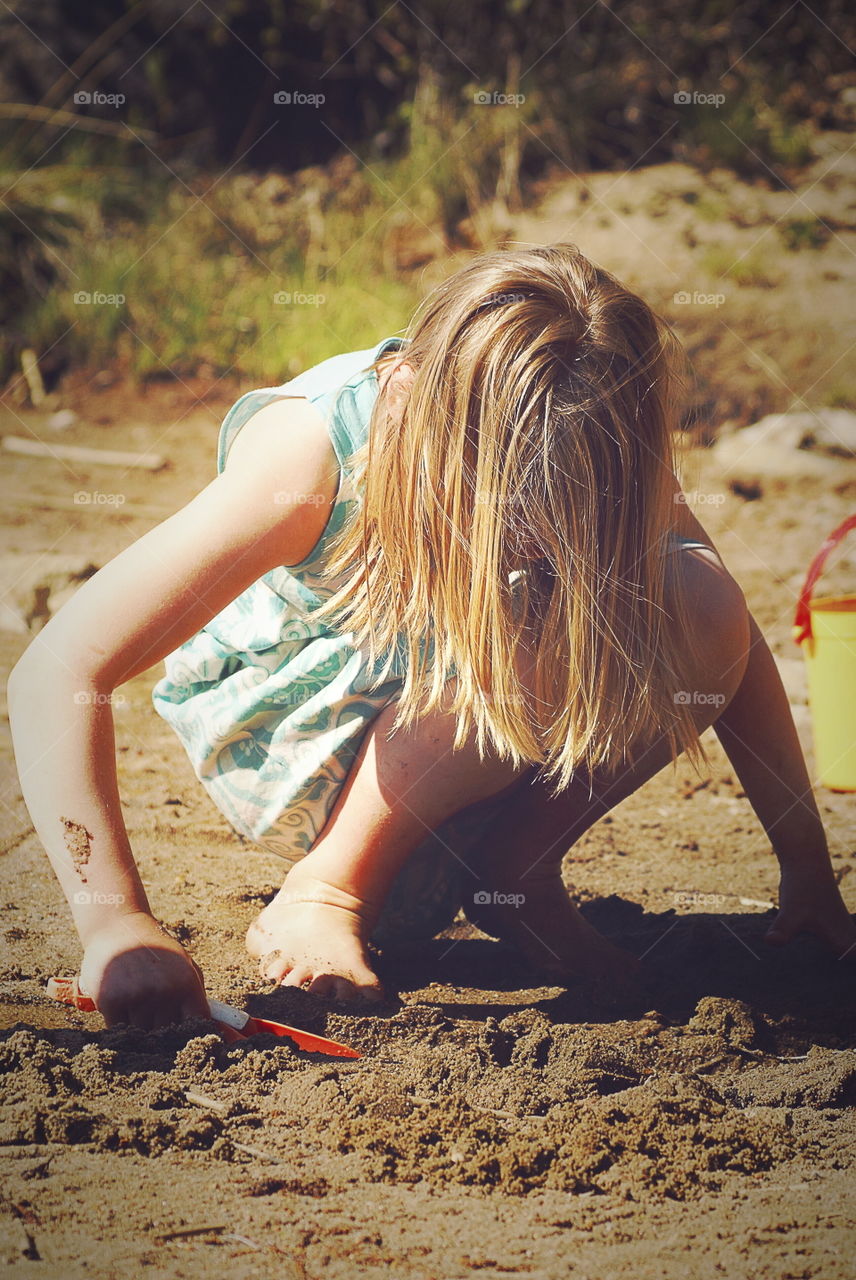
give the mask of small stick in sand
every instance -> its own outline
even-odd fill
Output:
[[[47,443],[22,437],[7,435],[2,437],[2,447],[11,452],[78,463],[108,465],[152,471],[158,471],[166,465],[167,460],[163,455],[155,453],[134,453],[126,451],[97,449],[89,447]]]
[[[196,1105],[219,1112],[226,1112],[228,1109],[228,1104],[193,1090],[186,1090],[184,1092],[185,1099],[192,1104]]]
[[[30,348],[24,348],[21,352],[21,362],[22,372],[27,385],[32,406],[37,408],[45,401],[45,390],[35,351]]]
[[[227,1224],[213,1224],[211,1225],[185,1228],[159,1234],[154,1238],[160,1241],[166,1241],[188,1237],[226,1232],[227,1228]]]

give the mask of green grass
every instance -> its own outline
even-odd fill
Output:
[[[743,254],[737,253],[733,247],[721,245],[710,245],[701,256],[702,265],[707,272],[718,279],[727,279],[741,287],[772,288],[780,281],[774,269],[771,256],[761,248],[754,248]]]
[[[315,170],[288,180],[285,199],[271,196],[263,177],[243,174],[220,181],[196,178],[193,193],[155,172],[130,176],[125,165],[94,169],[87,150],[79,163],[41,171],[39,191],[29,193],[24,220],[36,231],[35,207],[41,233],[23,237],[32,260],[20,285],[15,327],[39,354],[59,339],[71,362],[88,367],[116,366],[139,379],[169,372],[185,377],[202,366],[260,383],[283,377],[336,352],[370,343],[405,326],[423,293],[422,267],[453,249],[457,224],[516,184],[522,108],[446,101],[429,77],[404,113],[410,144],[397,160],[372,157],[326,180]],[[114,302],[75,302],[80,293],[106,296]],[[2,356],[7,375],[17,356],[9,345]],[[20,225],[12,212],[8,235]],[[56,248],[48,242],[55,227]],[[406,245],[416,237],[415,254]]]
[[[707,105],[686,108],[691,134],[699,150],[699,157],[707,166],[718,165],[747,176],[761,172],[772,178],[778,169],[800,168],[811,158],[811,131],[805,124],[791,120],[777,108],[764,85],[758,80],[752,80],[739,96],[726,93],[724,103],[717,108]]]
[[[696,198],[693,204],[694,211],[700,219],[706,222],[723,224],[729,221],[730,215],[729,205],[724,197],[712,192],[704,192]]]
[[[791,219],[779,225],[777,229],[787,249],[795,252],[804,249],[816,249],[821,247],[829,240],[831,233],[828,227],[817,217]]]
[[[72,362],[87,366],[116,365],[134,376],[145,377],[171,371],[181,377],[204,365],[222,374],[231,369],[250,379],[280,378],[332,353],[402,327],[415,303],[415,287],[381,270],[380,253],[385,205],[365,189],[359,209],[338,208],[324,220],[322,241],[309,254],[300,207],[247,202],[239,206],[236,191],[226,184],[202,204],[179,189],[165,191],[143,224],[106,218],[94,202],[79,200],[74,209],[77,229],[67,230],[57,253],[37,243],[40,273],[49,280],[45,289],[24,286],[16,325],[36,352],[44,352],[59,338]],[[376,222],[381,239],[368,233]]]
[[[432,261],[444,262],[457,247],[493,247],[496,224],[489,213],[520,204],[519,178],[544,112],[537,84],[522,85],[523,101],[516,106],[475,102],[473,85],[453,98],[426,72],[412,101],[399,107],[398,131],[405,142],[394,159],[370,153],[277,180],[275,175],[232,174],[223,179],[185,174],[187,186],[177,182],[142,148],[84,137],[61,165],[31,168],[8,146],[0,223],[0,305],[5,302],[5,339],[0,339],[0,379],[17,367],[22,345],[42,353],[55,346],[66,362],[89,368],[109,366],[141,379],[168,373],[187,377],[202,367],[260,384],[287,376],[338,351],[359,346],[404,327],[430,282]],[[796,134],[778,114],[750,93],[721,107],[686,108],[687,134],[710,160],[741,165],[752,147],[774,157],[802,156]],[[769,244],[740,257],[716,244],[703,252],[702,262],[712,277],[748,287],[771,288],[779,281]],[[815,218],[796,218],[779,228],[785,244],[794,251],[822,245],[827,230]],[[728,218],[728,202],[716,194],[685,193],[700,221],[715,222]],[[75,302],[79,293],[107,296],[114,302]],[[280,293],[305,296],[303,301],[275,302]]]

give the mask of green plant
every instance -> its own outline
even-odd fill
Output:
[[[773,269],[770,257],[762,248],[754,248],[742,254],[735,255],[735,249],[720,244],[709,246],[704,252],[701,260],[704,268],[709,274],[719,279],[729,279],[739,286],[762,288],[773,288],[778,282],[778,276]]]
[[[817,216],[808,218],[795,218],[779,224],[777,229],[787,249],[794,251],[798,251],[802,249],[816,249],[822,247],[828,240],[831,234],[829,229]]]
[[[763,176],[778,179],[778,167],[795,168],[805,164],[811,157],[811,132],[803,123],[790,118],[778,103],[779,99],[770,93],[770,84],[762,72],[749,71],[743,84],[724,95],[725,101],[716,109],[708,105],[688,106],[687,131],[697,158],[708,166],[719,165],[745,176]]]

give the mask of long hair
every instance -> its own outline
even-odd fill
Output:
[[[407,662],[393,730],[440,706],[453,675],[457,748],[474,728],[482,757],[487,744],[516,767],[533,762],[562,791],[578,768],[612,774],[665,733],[674,759],[684,749],[694,764],[706,759],[683,691],[691,630],[680,585],[682,556],[670,556],[677,583],[674,617],[665,612],[667,538],[675,520],[672,487],[681,348],[668,327],[641,299],[567,243],[481,254],[435,289],[422,304],[407,329],[403,356],[414,372],[403,412],[392,414],[382,393],[375,403],[365,444],[351,459],[362,502],[336,540],[324,576],[346,578],[315,613],[351,631],[385,680],[397,653]],[[524,690],[516,665],[522,643],[535,648],[534,689]]]

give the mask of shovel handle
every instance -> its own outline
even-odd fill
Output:
[[[856,528],[856,513],[846,519],[834,530],[830,533],[821,545],[810,566],[800,594],[794,621],[793,636],[795,643],[801,644],[812,636],[810,607],[813,589],[823,570],[828,556],[850,530]]]

